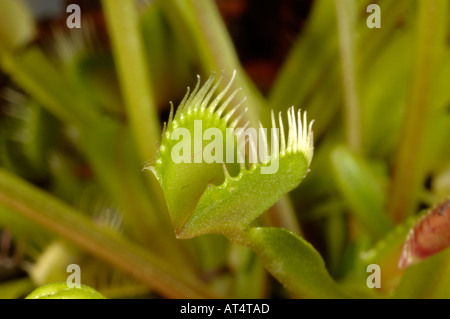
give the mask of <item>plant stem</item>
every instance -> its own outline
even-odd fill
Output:
[[[328,273],[323,260],[319,253],[313,247],[313,246],[302,238],[284,229],[268,227],[256,227],[249,228],[238,234],[229,234],[228,238],[235,243],[246,246],[253,250],[261,259],[267,270],[295,296],[301,298],[345,298],[352,297],[341,289]]]
[[[417,203],[417,196],[424,176],[423,157],[424,136],[426,132],[426,124],[432,98],[430,92],[433,84],[434,72],[440,52],[444,43],[444,39],[447,26],[445,15],[447,11],[447,2],[438,0],[419,1],[418,36],[416,47],[416,56],[407,104],[407,107],[400,139],[401,143],[399,145],[394,164],[394,172],[390,187],[390,201],[388,207],[390,213],[396,222],[400,222],[413,212]]]
[[[161,131],[155,99],[153,94],[148,66],[146,62],[139,24],[139,17],[134,0],[102,0],[110,37],[112,41],[114,54],[120,82],[133,135],[142,163],[155,157],[157,150],[157,145],[161,136]],[[152,174],[145,174],[148,181],[149,189],[152,194],[155,211],[166,213],[166,205],[161,188]]]
[[[26,218],[38,224],[64,239],[76,245],[102,260],[132,276],[152,288],[163,296],[171,298],[215,298],[199,281],[187,276],[181,277],[180,270],[139,247],[116,234],[94,225],[88,218],[42,191],[30,185],[6,171],[0,169],[0,204],[20,214]]]
[[[143,162],[153,157],[156,153],[156,143],[160,138],[160,125],[156,106],[147,65],[145,58],[143,45],[139,28],[139,18],[134,0],[103,0],[102,2],[110,36],[112,41],[114,54],[127,112],[140,155]]]
[[[339,38],[342,67],[342,71],[344,90],[345,116],[346,124],[346,132],[347,142],[350,148],[356,152],[361,152],[361,126],[360,103],[357,85],[357,75],[355,57],[355,43],[356,5],[353,0],[335,0]]]

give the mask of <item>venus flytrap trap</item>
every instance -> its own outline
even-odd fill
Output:
[[[184,226],[190,217],[195,207],[196,202],[208,185],[223,179],[223,170],[221,162],[209,163],[202,160],[203,144],[202,140],[195,139],[194,143],[189,137],[199,134],[203,136],[209,129],[216,128],[223,132],[228,127],[235,127],[239,119],[229,122],[232,114],[236,111],[236,107],[231,111],[224,113],[225,109],[237,92],[233,92],[228,99],[219,106],[219,103],[230,87],[231,81],[224,90],[209,104],[213,94],[219,85],[220,80],[211,88],[214,79],[213,75],[200,90],[200,78],[192,94],[188,91],[174,115],[172,105],[168,123],[163,130],[163,134],[156,161],[154,165],[145,167],[153,172],[162,187],[176,233],[180,234]],[[184,148],[180,149],[176,141],[182,136],[185,143]],[[201,120],[201,126],[195,125]],[[192,149],[194,154],[190,153]]]
[[[364,270],[368,264],[376,264],[382,269],[381,288],[378,292],[387,296],[398,298],[410,297],[415,298],[430,297],[432,293],[434,298],[449,298],[445,289],[439,290],[438,286],[443,285],[439,280],[435,281],[431,277],[436,273],[447,271],[447,262],[440,252],[449,247],[448,232],[449,223],[448,218],[450,201],[447,200],[415,216],[410,217],[387,233],[369,250],[360,253],[357,269]],[[358,282],[363,286],[367,277],[366,273],[359,273],[356,277],[349,277],[350,281]],[[433,275],[423,276],[424,273],[429,273],[432,268]]]
[[[248,227],[250,223],[279,200],[285,194],[297,186],[306,175],[312,156],[312,137],[311,126],[307,127],[306,116],[303,117],[303,125],[301,121],[300,111],[297,113],[299,124],[297,129],[294,109],[292,108],[288,111],[290,121],[288,142],[285,144],[283,135],[281,135],[281,148],[279,154],[277,149],[271,153],[270,160],[266,152],[256,163],[250,163],[249,169],[245,164],[241,163],[239,175],[233,177],[225,171],[225,181],[219,185],[210,185],[200,198],[191,219],[185,224],[179,236],[183,238],[187,238],[209,233],[222,233],[232,240],[238,238],[243,230]],[[278,169],[269,173],[263,171],[273,166],[273,162],[277,162]],[[250,149],[256,149],[250,137]],[[277,145],[276,133],[271,143]],[[275,117],[272,116],[273,122],[272,126],[276,129]],[[280,131],[284,129],[280,118]],[[263,145],[263,149],[267,149],[267,145]]]
[[[438,253],[450,246],[450,235],[449,231],[450,223],[450,200],[448,200],[429,210],[419,218],[409,232],[403,247],[402,254],[398,264],[399,268],[406,268],[418,262]]]
[[[338,286],[329,275],[320,254],[305,240],[284,229],[263,227],[255,228],[250,227],[251,223],[266,210],[276,203],[281,197],[299,185],[307,173],[313,156],[313,143],[312,122],[308,123],[306,113],[296,112],[292,106],[287,112],[288,130],[285,136],[281,111],[277,117],[271,112],[270,155],[268,135],[260,123],[258,142],[255,128],[237,127],[243,112],[232,118],[243,102],[226,111],[237,91],[235,91],[221,104],[234,78],[234,75],[224,90],[210,103],[211,99],[222,78],[213,85],[214,76],[210,77],[200,89],[199,81],[192,94],[187,93],[174,116],[172,106],[168,122],[164,127],[162,140],[155,162],[143,168],[152,171],[163,189],[177,238],[190,238],[206,234],[223,234],[231,241],[250,247],[260,256],[266,268],[297,297],[345,297]],[[214,146],[204,145],[202,137],[210,140],[212,135],[216,136]],[[198,158],[201,153],[214,157],[214,161],[207,160],[208,156]],[[217,134],[208,134],[210,129],[217,129]],[[195,125],[200,121],[202,125]],[[224,143],[227,149],[223,150]]]
[[[222,78],[213,85],[214,77],[212,75],[200,89],[199,81],[192,94],[187,93],[174,116],[172,107],[168,122],[165,128],[155,164],[145,167],[154,173],[163,189],[177,236],[181,238],[188,238],[211,233],[221,233],[231,239],[241,232],[255,219],[274,204],[285,194],[297,186],[306,175],[313,153],[312,121],[309,125],[305,114],[296,113],[292,107],[288,112],[288,133],[286,141],[281,113],[277,122],[272,111],[271,146],[270,157],[266,130],[260,125],[258,145],[255,128],[237,127],[245,111],[232,118],[244,101],[227,110],[237,91],[235,91],[221,104],[234,78],[234,73],[232,78],[224,90],[210,103],[211,99]],[[214,134],[214,140],[206,146],[203,139],[211,139]],[[247,160],[245,155],[248,148],[249,152]],[[177,143],[182,135],[184,140]]]

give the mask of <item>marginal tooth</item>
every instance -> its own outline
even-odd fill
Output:
[[[299,109],[297,113],[297,120],[298,124],[297,139],[298,139],[297,144],[297,151],[299,151],[302,149],[305,139],[303,134],[302,133],[303,130],[302,129],[303,125],[302,124],[301,110]]]
[[[185,106],[185,104],[190,94],[190,87],[187,87],[187,91],[178,108],[175,115],[176,116],[182,111]]]
[[[292,146],[292,151],[295,153],[297,149],[298,145],[297,132],[297,127],[295,113],[294,107],[292,107],[291,109],[292,127],[289,129],[292,129],[292,139],[293,137]]]
[[[276,125],[275,117],[273,109],[271,111],[271,117],[272,127],[274,128],[278,127]]]
[[[222,103],[222,104],[217,111],[217,115],[220,117],[226,108],[236,95],[241,89],[242,88],[238,88],[230,95],[226,101]],[[210,107],[211,112],[214,112],[216,105],[214,105],[214,108]]]
[[[279,148],[278,135],[276,131],[277,125],[276,127],[276,122],[275,117],[273,109],[271,112],[272,128],[276,129],[273,131],[273,134],[271,130],[271,147],[272,147],[270,154],[270,158],[271,162],[274,158],[273,159],[274,154],[272,151],[273,150],[276,148],[274,147],[278,148],[277,152],[275,153],[277,154],[279,153]]]
[[[218,80],[212,88],[208,93],[203,100],[201,104],[201,110],[205,110],[212,96],[217,89],[222,80],[224,76],[224,72],[223,70]]]
[[[254,168],[258,163],[258,156],[256,147],[254,139],[253,140],[252,136],[249,136],[249,147],[250,145],[249,152],[250,150],[249,159],[249,163],[250,163],[252,168]]]
[[[314,140],[314,135],[312,130],[312,126],[314,122],[314,120],[313,119],[309,125],[308,134],[307,146],[306,144],[306,146],[309,151],[309,162],[311,162],[313,154],[314,146],[313,142]]]
[[[284,156],[286,152],[286,144],[285,139],[284,128],[282,118],[282,114],[283,113],[279,112],[279,116],[280,132],[280,139],[281,145],[280,152],[281,156]]]
[[[311,146],[313,146],[313,133],[312,128],[314,121],[315,120],[312,120],[309,125],[308,132],[308,141]]]
[[[239,128],[234,132],[234,136],[236,136],[236,138],[239,138],[241,134],[245,131],[249,124],[249,120],[243,127]]]
[[[223,97],[227,92],[231,86],[236,74],[236,70],[234,70],[231,78],[224,90],[214,99],[210,106],[213,110],[214,110]]]
[[[172,124],[174,111],[174,106],[171,100],[170,105],[170,111],[169,115],[168,124],[167,126],[170,126]]]
[[[215,78],[215,72],[211,72],[211,75],[202,87],[198,92],[194,98],[191,103],[194,108],[194,110],[197,110],[199,108],[202,101],[205,97]]]
[[[261,122],[259,122],[260,131],[262,136],[260,136],[262,140],[259,141],[259,151],[258,155],[260,156],[260,162],[264,163],[265,165],[268,161],[268,145],[266,133],[264,128],[263,127]]]
[[[287,152],[288,154],[291,152],[292,148],[293,137],[292,136],[292,129],[291,129],[293,125],[292,124],[291,108],[289,108],[287,113],[288,119],[288,131],[287,148]]]
[[[162,138],[163,139],[166,133],[167,127],[167,123],[165,122],[163,123],[162,136],[161,134]]]
[[[240,136],[249,126],[250,122],[248,121],[247,121],[244,126],[243,126],[238,129],[241,129],[237,135],[238,136]]]
[[[197,83],[194,89],[194,90],[185,103],[185,107],[186,107],[190,108],[192,101],[196,96],[200,86],[200,75],[197,75]]]
[[[303,138],[306,139],[307,137],[308,131],[307,133],[308,127],[307,118],[307,114],[306,110],[303,114]]]

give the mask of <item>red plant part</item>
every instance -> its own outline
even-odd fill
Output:
[[[418,220],[409,232],[403,248],[401,257],[398,264],[399,268],[406,268],[411,265],[435,254],[450,246],[450,200],[448,200],[434,208],[429,210],[423,217]]]

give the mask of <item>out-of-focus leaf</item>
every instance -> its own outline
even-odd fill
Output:
[[[5,167],[19,175],[35,181],[44,180],[48,177],[48,152],[55,146],[55,142],[59,135],[54,133],[59,127],[53,116],[34,101],[13,90],[5,90],[5,98],[8,102],[6,116],[0,120],[0,163]]]
[[[40,286],[55,282],[65,281],[71,273],[67,271],[68,265],[74,264],[78,265],[82,271],[82,283],[98,289],[107,297],[114,296],[118,298],[130,297],[142,295],[149,291],[147,287],[126,276],[118,270],[110,267],[104,263],[91,257],[75,247],[58,240],[50,244],[41,255],[40,254],[35,263],[26,268],[35,285]]]
[[[0,299],[13,299],[22,298],[32,290],[35,286],[32,281],[28,278],[23,278],[19,279],[13,280],[6,282],[0,283]]]
[[[64,121],[75,124],[87,125],[98,119],[98,114],[89,101],[87,101],[85,94],[81,95],[71,86],[70,82],[60,70],[50,60],[41,49],[34,47],[19,55],[5,54],[0,58],[0,65],[4,72],[8,74],[17,84],[41,105],[54,115]]]
[[[384,209],[385,201],[385,191],[379,177],[362,159],[354,154],[349,150],[342,146],[336,148],[331,155],[331,161],[336,182],[341,193],[348,205],[351,211],[357,219],[375,238],[379,238],[393,228],[393,225],[386,214]]]
[[[450,298],[450,279],[450,260],[447,249],[421,262],[407,268],[393,298],[412,298],[416,299],[429,298]]]
[[[399,283],[404,270],[399,268],[398,265],[400,259],[403,246],[410,228],[416,219],[412,218],[397,226],[380,240],[369,250],[360,253],[356,270],[356,277],[352,278],[362,286],[366,284],[367,275],[366,270],[368,265],[373,264],[379,265],[381,270],[381,284],[380,291],[388,295],[391,295]]]
[[[341,272],[340,265],[346,244],[347,238],[346,234],[348,230],[347,220],[346,215],[342,213],[342,208],[338,203],[334,203],[328,207],[327,217],[325,223],[325,228],[327,248],[327,263],[329,268],[332,275],[339,275]]]
[[[35,27],[33,19],[30,13],[22,0],[0,0],[0,53],[3,51],[11,51],[19,49],[25,46],[33,37],[35,33]]]
[[[233,295],[236,298],[248,298],[252,299],[265,297],[266,289],[266,284],[267,274],[261,261],[254,253],[252,250],[244,246],[233,244],[230,248],[230,258],[229,266],[234,274],[232,286]]]
[[[17,242],[21,240],[26,240],[25,247],[25,253],[33,255],[36,251],[40,252],[43,248],[49,241],[52,237],[46,230],[41,227],[37,226],[33,223],[10,209],[0,204],[0,229],[4,228],[10,230],[12,236],[14,241]]]
[[[333,31],[335,27],[335,14],[333,5],[327,0],[314,1],[312,10],[303,34],[300,35],[279,74],[271,92],[269,98],[270,105],[278,111],[283,110],[292,105],[303,105],[304,101],[307,96],[308,92],[312,91],[318,80],[323,81],[323,69],[316,66],[323,65],[328,65],[330,58],[336,58],[338,41]],[[297,81],[293,81],[293,79],[301,79],[301,84]]]
[[[259,255],[268,271],[292,293],[297,297],[310,298],[343,298],[348,297],[338,286],[329,275],[327,271],[323,260],[318,252],[308,242],[294,234],[285,230],[278,228],[269,228],[263,227],[259,228],[250,228],[245,235],[245,240],[249,246]]]
[[[394,173],[390,185],[390,194],[387,207],[390,215],[395,222],[399,223],[415,212],[419,203],[419,196],[423,183],[426,179],[427,168],[424,164],[427,153],[426,145],[431,142],[427,140],[427,132],[432,124],[429,121],[434,104],[438,100],[433,97],[433,90],[442,58],[447,46],[448,22],[448,1],[430,0],[425,2],[419,1],[416,23],[416,34],[414,46],[414,56],[411,75],[406,102],[407,107],[403,120],[398,147],[396,151],[395,158],[392,168]]]
[[[185,85],[189,80],[192,73],[192,65],[193,52],[187,49],[184,44],[179,38],[179,35],[174,32],[169,24],[167,17],[163,15],[160,3],[164,1],[155,1],[150,4],[143,13],[140,18],[144,44],[150,69],[152,73],[152,83],[155,89],[158,107],[169,107],[168,101],[174,99],[174,97],[181,96],[185,93]]]
[[[79,252],[78,252],[61,242],[56,241],[46,247],[46,249],[39,256],[28,272],[34,283],[38,286],[57,281],[62,281],[66,279],[68,275],[66,271],[67,266],[75,263],[79,258]],[[85,282],[84,275],[84,270],[83,273],[83,282]]]
[[[436,175],[433,181],[432,187],[433,191],[437,197],[437,201],[442,201],[450,196],[450,160],[447,165],[443,167],[441,171],[436,172]]]
[[[410,71],[412,56],[410,48],[412,42],[413,32],[396,32],[385,47],[377,55],[364,75],[364,85],[362,85],[362,112],[364,147],[367,154],[373,154],[379,158],[391,154],[398,142],[401,126],[402,117],[404,113],[406,92]]]
[[[450,157],[450,142],[449,138],[450,134],[450,113],[440,110],[433,114],[430,121],[430,129],[424,132],[427,142],[424,147],[427,155],[423,162],[428,172],[434,173],[447,164]]]

